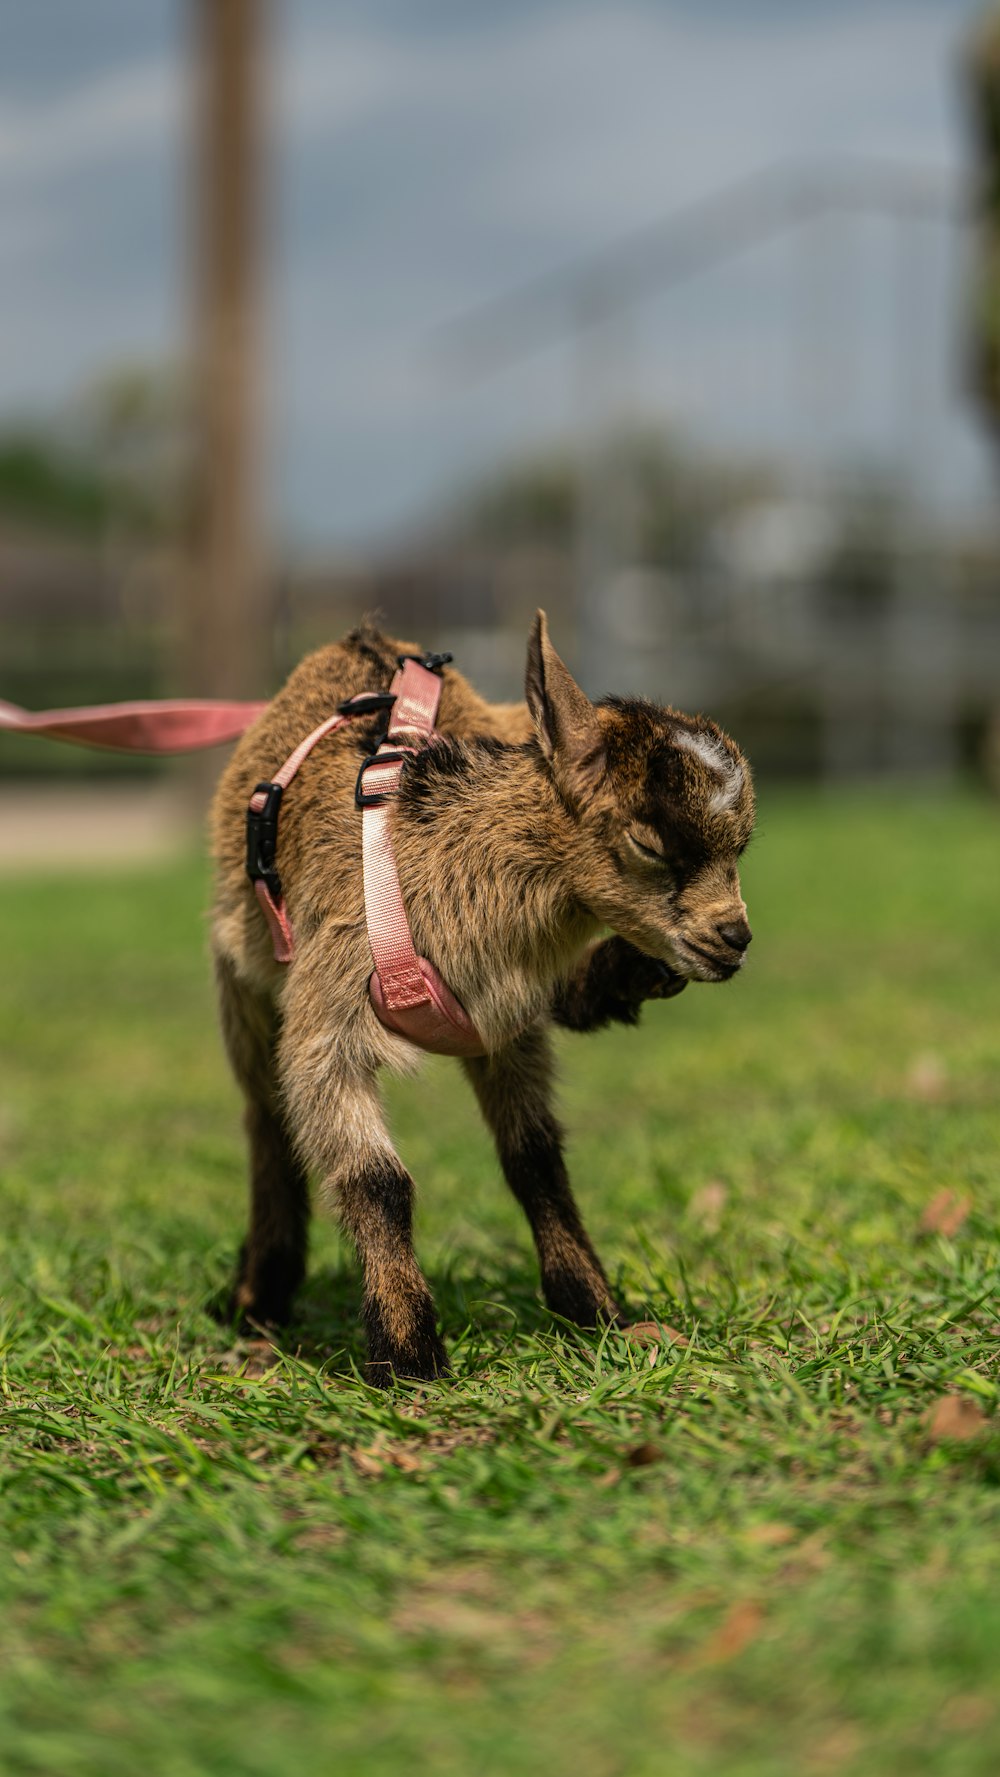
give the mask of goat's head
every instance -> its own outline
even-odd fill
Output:
[[[640,700],[608,699],[595,706],[578,686],[550,643],[544,614],[537,613],[528,648],[526,695],[540,746],[560,796],[574,821],[568,866],[577,898],[601,921],[684,976],[705,981],[728,980],[742,967],[751,935],[739,882],[738,861],[753,829],[754,801],[750,768],[735,744],[715,723]]]

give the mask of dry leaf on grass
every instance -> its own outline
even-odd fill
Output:
[[[924,1421],[928,1438],[931,1443],[946,1441],[965,1441],[977,1436],[987,1425],[986,1418],[977,1405],[966,1396],[953,1393],[940,1398],[925,1414]]]
[[[392,1469],[407,1474],[418,1473],[436,1460],[465,1445],[478,1445],[494,1441],[492,1435],[480,1427],[469,1432],[465,1431],[439,1433],[419,1441],[391,1442],[380,1436],[370,1446],[353,1448],[349,1454],[356,1471],[366,1478],[379,1478]]]
[[[663,1452],[656,1444],[646,1441],[631,1447],[625,1454],[625,1460],[628,1467],[637,1468],[648,1466],[662,1459]]]
[[[350,1453],[352,1462],[356,1472],[365,1478],[377,1478],[385,1474],[386,1464],[383,1455],[373,1450],[355,1449]]]
[[[419,1471],[422,1466],[419,1454],[403,1446],[385,1446],[376,1444],[367,1449],[355,1449],[350,1455],[357,1471],[367,1477],[382,1476],[389,1468],[409,1474]]]
[[[856,1759],[862,1747],[862,1739],[858,1730],[852,1723],[841,1723],[813,1743],[808,1754],[808,1762],[805,1768],[810,1773],[837,1772],[850,1761]]]
[[[934,1197],[926,1207],[920,1219],[919,1230],[921,1234],[941,1234],[948,1238],[953,1237],[964,1223],[972,1206],[971,1196],[944,1187]]]
[[[708,1182],[697,1190],[692,1197],[689,1206],[692,1214],[703,1226],[706,1232],[713,1233],[718,1230],[723,1212],[728,1198],[728,1188],[722,1181],[716,1179]]]
[[[995,1699],[983,1693],[957,1693],[942,1706],[940,1720],[949,1732],[968,1733],[980,1731],[989,1725],[996,1715],[997,1707]]]
[[[406,1636],[430,1636],[460,1643],[467,1647],[522,1648],[528,1643],[535,1659],[539,1657],[551,1632],[551,1626],[540,1613],[512,1610],[487,1599],[472,1602],[449,1593],[437,1593],[419,1590],[404,1598],[392,1614],[393,1626]]]
[[[639,1469],[661,1461],[664,1453],[660,1447],[650,1441],[643,1441],[622,1451],[619,1461],[598,1476],[594,1485],[602,1490],[618,1485],[626,1469]]]
[[[915,1057],[908,1072],[906,1086],[912,1096],[928,1102],[937,1102],[944,1096],[947,1085],[947,1070],[940,1056],[932,1052],[925,1052]]]
[[[798,1533],[793,1526],[777,1522],[766,1522],[751,1526],[746,1534],[746,1540],[752,1545],[763,1548],[776,1548],[786,1546],[796,1540]]]
[[[630,1342],[642,1347],[660,1344],[665,1341],[686,1349],[690,1340],[681,1332],[670,1325],[662,1325],[654,1321],[640,1321],[619,1329],[622,1336]]]
[[[737,1657],[758,1637],[764,1618],[763,1608],[755,1600],[746,1599],[734,1603],[721,1623],[704,1644],[698,1656],[698,1664],[719,1664]]]

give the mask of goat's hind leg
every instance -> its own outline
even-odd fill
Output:
[[[551,1311],[586,1328],[621,1318],[599,1259],[582,1224],[563,1160],[562,1132],[552,1110],[552,1069],[550,1045],[544,1033],[538,1028],[527,1031],[500,1053],[463,1063],[475,1091],[483,1117],[492,1131],[506,1180],[527,1215],[539,1257],[543,1293]]]
[[[290,1141],[278,1093],[276,1059],[280,1022],[273,1002],[240,979],[228,958],[217,956],[216,971],[223,1036],[228,1055],[245,1100],[244,1118],[249,1148],[250,1191],[249,1228],[240,1254],[229,1310],[256,1322],[283,1323],[289,1318],[293,1297],[305,1274],[309,1216],[308,1176]]]

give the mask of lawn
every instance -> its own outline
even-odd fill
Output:
[[[528,1240],[453,1063],[390,1090],[394,1129],[420,1189],[418,1241],[456,1367],[451,1383],[379,1396],[361,1382],[356,1276],[329,1220],[317,1219],[310,1280],[285,1341],[238,1341],[209,1314],[243,1230],[239,1111],[214,1032],[198,866],[0,884],[0,1163],[4,1209],[0,1293],[0,1771],[42,1777],[386,1777],[406,1771],[445,1777],[780,1777],[832,1773],[994,1777],[1000,1766],[1000,1245],[999,810],[971,797],[925,801],[766,795],[744,878],[756,939],[743,980],[646,1009],[640,1030],[562,1042],[562,1096],[579,1196],[598,1244],[626,1297],[682,1336],[648,1348],[560,1329],[542,1309]]]

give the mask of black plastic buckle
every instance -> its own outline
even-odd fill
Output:
[[[422,654],[403,654],[396,658],[401,669],[407,660],[412,660],[426,669],[439,674],[443,666],[453,662],[454,657],[451,653],[445,652],[440,653],[426,652]]]
[[[396,700],[395,694],[387,692],[373,692],[359,694],[352,698],[346,699],[337,706],[338,713],[349,717],[354,716],[362,717],[391,710]]]
[[[403,762],[411,755],[409,750],[402,751],[386,751],[374,753],[365,758],[358,773],[355,790],[356,807],[363,809],[381,806],[387,798],[385,793],[376,791],[369,794],[365,792],[363,780],[366,770],[375,763],[388,764]]]
[[[259,811],[248,805],[247,812],[247,836],[246,869],[250,881],[263,880],[276,902],[282,895],[280,878],[276,868],[276,853],[278,830],[278,816],[283,790],[281,783],[263,781],[256,786],[254,797],[263,792],[266,800]]]

